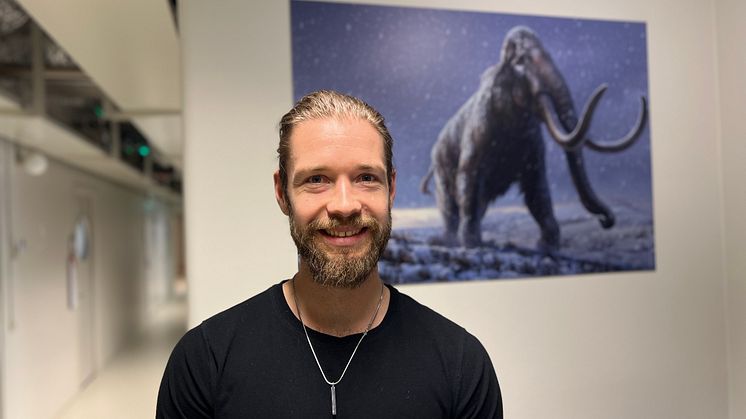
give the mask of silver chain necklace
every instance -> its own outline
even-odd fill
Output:
[[[325,382],[330,386],[331,396],[331,410],[332,416],[336,416],[337,412],[336,403],[336,394],[335,387],[343,378],[362,341],[367,335],[379,311],[382,304],[384,289],[383,281],[381,284],[381,290],[376,309],[360,339],[358,341],[345,367],[338,380],[331,382],[326,376],[315,351],[302,318],[301,311],[298,302],[295,287],[295,278],[292,278],[293,297],[299,319],[301,323],[310,348],[318,367]]]

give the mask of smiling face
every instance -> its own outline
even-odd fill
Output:
[[[303,262],[308,265],[315,281],[326,286],[352,288],[359,285],[375,270],[377,262],[389,238],[391,227],[391,206],[395,193],[395,175],[389,186],[384,158],[382,137],[369,122],[354,118],[320,118],[302,122],[294,127],[290,140],[290,158],[287,167],[287,195],[283,190],[279,172],[275,173],[275,192],[278,203],[285,214],[289,216],[291,233]]]

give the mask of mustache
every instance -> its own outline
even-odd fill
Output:
[[[309,223],[308,230],[314,230],[314,231],[330,229],[341,227],[364,228],[374,228],[378,227],[378,222],[373,217],[360,215],[356,215],[345,218],[338,218],[316,219]]]

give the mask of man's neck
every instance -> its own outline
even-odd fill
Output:
[[[286,301],[294,314],[298,317],[298,308],[295,304],[296,300],[300,307],[303,324],[312,329],[327,334],[340,337],[364,332],[376,310],[383,289],[383,296],[380,309],[371,325],[371,329],[377,326],[383,319],[388,308],[389,296],[389,290],[384,286],[375,268],[360,286],[353,288],[339,288],[324,286],[315,282],[307,268],[302,265],[300,270],[291,281],[286,282],[283,287],[283,291]]]

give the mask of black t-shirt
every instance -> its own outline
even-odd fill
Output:
[[[158,395],[157,418],[331,418],[331,388],[323,379],[309,347],[301,325],[286,303],[280,283],[264,292],[207,320],[187,333],[173,350],[164,374]],[[381,324],[369,332],[361,344],[342,381],[336,385],[337,418],[502,418],[502,399],[495,373],[487,353],[477,339],[459,326],[388,285],[391,296],[388,310]],[[339,338],[309,330],[309,334],[324,371],[330,381],[337,381],[361,334]]]

